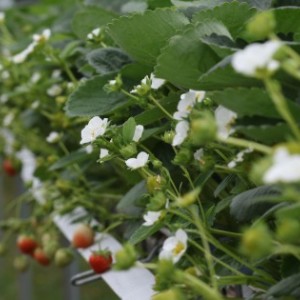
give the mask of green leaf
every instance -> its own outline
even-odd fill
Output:
[[[261,187],[254,188],[244,192],[238,195],[233,198],[230,207],[230,211],[231,215],[235,217],[239,221],[250,221],[255,218],[261,215],[276,203],[273,202],[273,197],[279,195],[279,189],[274,186],[259,186]]]
[[[237,37],[244,29],[246,21],[252,17],[257,11],[255,8],[251,8],[248,4],[244,3],[240,3],[235,1],[236,2],[225,3],[214,8],[213,9],[201,10],[193,16],[192,23],[202,22],[206,19],[215,19],[223,23],[227,28],[233,37]]]
[[[300,261],[295,257],[291,255],[289,256],[284,256],[282,260],[281,271],[281,273],[283,277],[287,277],[292,275],[295,274],[300,273]]]
[[[89,159],[87,154],[85,150],[80,150],[78,151],[72,152],[69,154],[61,158],[52,165],[50,166],[49,170],[52,171],[67,167],[67,166]]]
[[[276,109],[272,101],[265,90],[257,88],[248,89],[246,88],[238,88],[234,89],[230,88],[222,91],[212,92],[210,97],[219,104],[224,106],[231,110],[235,111],[240,117],[257,115],[266,117],[275,118],[281,118]]]
[[[93,6],[89,6],[91,7],[86,7],[85,9],[81,10],[77,13],[75,15],[72,22],[72,28],[75,34],[79,37],[84,40],[86,40],[87,36],[90,32],[96,28],[102,27],[103,26],[112,21],[117,15],[112,12],[104,10],[104,9],[99,7]]]
[[[276,217],[279,219],[290,218],[294,219],[299,220],[300,212],[300,203],[298,203],[296,204],[290,205],[281,209],[276,212]]]
[[[123,213],[127,215],[134,216],[140,216],[141,212],[141,208],[137,206],[138,201],[140,200],[143,195],[147,192],[146,187],[145,181],[143,180],[130,189],[119,202],[116,208],[118,212]]]
[[[111,93],[107,93],[103,88],[104,85],[107,84],[109,77],[96,76],[96,77],[86,81],[79,86],[70,96],[66,105],[66,111],[69,116],[91,116],[109,114],[122,105],[126,102],[126,98],[123,94],[116,92]]]
[[[123,124],[122,130],[123,140],[126,144],[131,142],[133,138],[136,126],[135,118],[131,117]]]
[[[158,58],[156,67],[155,68],[155,72],[156,76],[167,80],[176,85],[186,88],[199,89],[199,84],[197,80],[200,76],[206,72],[220,60],[218,56],[207,44],[202,42],[201,38],[207,35],[210,35],[214,33],[226,36],[230,35],[226,29],[221,23],[213,21],[208,21],[206,24],[190,25],[187,30],[182,33],[171,38],[168,45],[162,49],[161,54]]]
[[[153,9],[165,7],[169,7],[173,5],[172,4],[170,0],[147,0],[149,9]]]
[[[293,275],[286,278],[280,281],[269,289],[266,294],[266,297],[270,297],[272,296],[276,298],[277,299],[299,299],[300,297],[300,273]]]
[[[293,33],[295,38],[299,41],[300,39],[300,17],[299,19],[300,13],[300,8],[294,7],[281,7],[283,8],[279,8],[272,10],[274,14],[276,21],[276,27],[275,32],[288,34],[289,33]]]
[[[87,55],[87,59],[90,65],[94,67],[96,71],[103,75],[105,74],[118,72],[122,67],[130,63],[131,61],[128,55],[119,49],[118,48],[114,48],[108,47],[109,48],[105,48],[97,49],[92,51]]]
[[[134,245],[137,244],[141,242],[147,238],[152,235],[159,230],[163,225],[163,223],[157,222],[152,226],[142,226],[137,229],[131,236],[128,242]]]
[[[264,10],[270,8],[272,4],[272,1],[274,0],[239,0],[239,2],[245,2],[249,4],[250,6],[260,9]]]
[[[156,59],[160,52],[160,49],[164,46],[168,39],[174,35],[179,30],[188,24],[188,20],[180,13],[169,9],[159,9],[154,11],[148,11],[143,14],[137,14],[129,16],[124,16],[117,19],[108,26],[108,32],[118,45],[128,53],[133,59],[146,65],[155,65]]]
[[[255,141],[262,142],[269,145],[275,144],[283,141],[284,140],[288,140],[292,135],[292,134],[289,128],[286,124],[281,123],[271,126],[273,125],[249,126],[239,126],[235,128],[237,132],[241,133]]]
[[[210,91],[219,90],[225,89],[230,87],[234,88],[241,87],[251,87],[258,86],[258,87],[262,86],[262,82],[253,78],[246,77],[242,75],[235,72],[231,66],[231,57],[226,57],[221,61],[206,72],[205,74],[201,75],[198,81],[198,87],[202,90]]]

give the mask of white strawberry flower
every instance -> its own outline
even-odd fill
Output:
[[[6,128],[7,127],[11,124],[14,119],[15,116],[14,113],[10,113],[6,115],[3,120],[3,124]]]
[[[137,125],[135,128],[134,136],[133,137],[133,141],[138,142],[141,138],[144,130],[144,126],[140,125]]]
[[[300,182],[300,154],[290,154],[286,148],[280,146],[275,152],[273,156],[273,165],[264,173],[263,180],[266,184],[270,184],[282,182],[287,183],[296,182]]]
[[[58,142],[58,141],[60,138],[60,134],[57,132],[54,131],[52,132],[47,136],[46,141],[49,143],[54,143]]]
[[[173,139],[172,145],[175,146],[177,146],[183,143],[183,142],[186,138],[188,135],[189,127],[189,123],[186,121],[181,121],[179,122],[178,122],[175,128],[175,135]]]
[[[172,117],[176,120],[180,120],[179,121],[184,119],[187,118],[194,106],[197,102],[202,102],[205,96],[205,91],[203,91],[189,90],[188,92],[181,95],[177,106],[177,110]]]
[[[88,41],[89,40],[93,40],[95,38],[99,37],[99,36],[101,32],[101,28],[96,28],[90,32],[87,36]]]
[[[141,225],[146,226],[151,226],[155,224],[160,218],[162,213],[162,211],[148,211],[147,213],[143,215],[143,218],[145,222]]]
[[[85,151],[87,154],[91,154],[93,151],[93,146],[90,144],[85,147]]]
[[[41,78],[41,74],[38,72],[34,72],[30,79],[31,82],[33,83],[37,83]]]
[[[99,158],[102,159],[109,155],[109,150],[105,148],[101,148],[100,151]]]
[[[235,131],[232,129],[232,125],[237,117],[236,113],[220,105],[215,111],[215,117],[217,125],[218,131],[218,137],[222,139],[225,139],[229,137],[229,135],[233,133]]]
[[[55,97],[61,94],[63,90],[61,86],[57,84],[52,85],[50,88],[47,89],[47,94],[52,97]]]
[[[101,119],[100,117],[96,116],[89,121],[89,123],[82,129],[81,134],[81,139],[80,144],[90,143],[91,142],[95,141],[97,137],[104,135],[108,125],[108,120],[107,118]]]
[[[0,24],[3,24],[5,21],[5,13],[1,11],[0,12]]]
[[[150,75],[151,85],[151,89],[156,90],[157,90],[162,86],[165,84],[166,80],[160,78],[156,78],[152,72]]]
[[[8,95],[6,94],[2,94],[0,97],[0,103],[6,103],[9,99]]]
[[[254,150],[251,148],[247,148],[247,149],[240,151],[233,160],[229,162],[227,166],[229,167],[227,168],[232,168],[236,167],[237,163],[242,162],[244,159],[245,154],[250,153]]]
[[[21,173],[20,175],[23,181],[26,182],[30,182],[32,181],[34,177],[34,173],[36,169],[36,159],[34,155],[29,149],[25,148],[23,148],[18,152],[16,153],[16,157],[21,161],[22,165]]]
[[[262,44],[255,43],[248,46],[244,49],[239,51],[233,55],[232,60],[232,65],[234,69],[238,72],[243,74],[247,76],[256,77],[258,71],[264,71],[273,72],[279,68],[279,62],[272,58],[274,55],[282,45],[282,43],[278,41],[268,41]]]
[[[180,229],[178,229],[175,234],[175,236],[170,237],[166,239],[163,245],[162,250],[159,255],[159,259],[161,260],[163,259],[170,260],[174,263],[177,263],[187,250],[187,242],[188,238],[187,234],[184,230]]]
[[[147,164],[149,158],[149,154],[147,154],[147,153],[143,151],[139,153],[136,158],[131,158],[125,161],[125,163],[127,166],[129,168],[133,170],[143,167]]]
[[[33,41],[37,43],[42,43],[40,42],[48,41],[51,35],[51,31],[50,29],[46,29],[40,34],[34,34],[33,37]]]
[[[193,154],[195,160],[200,161],[201,161],[204,154],[204,150],[205,149],[202,148],[198,149],[196,152],[195,150],[194,156]]]

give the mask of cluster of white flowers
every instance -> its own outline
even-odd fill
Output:
[[[38,34],[34,34],[32,39],[34,40],[21,52],[15,55],[11,58],[11,61],[16,64],[18,64],[22,63],[27,59],[28,55],[32,53],[36,47],[38,45],[41,43],[46,41],[50,39],[51,33],[50,29],[45,29],[40,35]]]
[[[141,151],[137,156],[136,158],[131,158],[125,161],[126,166],[132,170],[134,170],[143,167],[147,164],[149,158],[149,154],[143,151]]]
[[[104,135],[105,132],[109,123],[107,118],[101,119],[100,117],[96,116],[94,116],[82,130],[81,133],[81,139],[80,144],[90,143],[91,142],[95,141],[97,137]]]
[[[175,236],[170,237],[166,239],[163,245],[162,250],[159,255],[159,259],[163,259],[170,260],[174,263],[177,263],[187,250],[187,243],[188,237],[187,233],[183,230],[182,229],[178,229],[175,234]]]
[[[251,148],[247,148],[247,149],[240,151],[233,160],[229,162],[227,166],[229,167],[227,168],[235,168],[237,164],[238,163],[243,161],[244,159],[245,154],[253,152],[253,149]]]
[[[267,184],[270,184],[282,182],[284,183],[299,182],[300,180],[300,154],[290,154],[288,150],[283,147],[279,147],[275,152],[273,156],[273,163],[271,167],[266,171],[263,177],[263,181]]]
[[[144,86],[148,84],[149,81],[150,83],[150,88],[154,90],[157,90],[164,85],[166,81],[165,80],[160,78],[156,78],[152,72],[149,79],[149,76],[145,76],[141,81],[141,84],[134,87],[135,88],[131,90],[130,93],[138,93],[138,91],[142,88],[143,84]]]
[[[243,74],[247,76],[256,77],[258,72],[262,71],[266,71],[271,73],[278,69],[280,65],[278,61],[273,58],[275,54],[279,49],[282,45],[282,43],[278,41],[269,41],[262,44],[255,43],[248,46],[244,49],[234,54],[232,60],[232,65],[234,69],[238,72]]]
[[[16,157],[20,160],[22,164],[21,177],[24,182],[30,182],[32,181],[34,177],[34,173],[36,169],[36,159],[34,155],[29,149],[26,148],[24,148],[19,151],[19,152],[16,153]]]
[[[237,117],[236,113],[220,105],[215,111],[215,117],[217,125],[218,131],[218,137],[221,139],[225,139],[229,137],[229,135],[233,133],[234,131],[235,130],[231,127]]]
[[[177,106],[177,110],[173,115],[174,119],[179,121],[176,126],[175,129],[175,135],[172,144],[173,146],[177,146],[183,143],[183,142],[186,138],[188,134],[189,128],[189,123],[185,120],[189,115],[194,106],[197,102],[202,102],[205,96],[205,91],[201,91],[189,90],[189,92],[185,93],[180,96],[180,100]]]

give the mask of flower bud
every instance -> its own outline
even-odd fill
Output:
[[[172,144],[175,134],[174,131],[166,131],[162,137],[162,139],[165,143]]]
[[[115,269],[120,270],[125,270],[131,268],[136,262],[137,258],[137,254],[132,244],[126,243],[123,248],[115,253],[115,257],[116,261],[115,265]]]
[[[176,155],[173,161],[175,163],[173,164],[181,165],[185,165],[189,163],[192,159],[193,158],[193,154],[190,149],[186,148],[180,148],[179,152]]]
[[[291,218],[285,218],[281,220],[280,221],[276,231],[276,236],[281,242],[288,243],[295,243],[299,244],[300,242],[299,237],[300,227],[300,223],[297,219]]]
[[[111,80],[109,80],[108,85],[107,83],[104,87],[105,91],[109,93],[114,92],[120,91],[123,85],[123,82],[120,74],[118,74],[118,75],[115,79]]]
[[[154,289],[158,291],[163,291],[170,288],[172,286],[173,280],[172,275],[175,274],[175,268],[173,262],[170,260],[163,260],[165,259],[158,261],[158,265],[156,275],[156,280],[155,284]]]
[[[163,192],[159,192],[153,196],[150,200],[150,202],[147,206],[147,210],[150,211],[158,211],[164,208],[166,204],[167,199],[164,193]]]
[[[242,244],[241,249],[243,253],[253,259],[258,259],[263,257],[269,254],[272,249],[272,239],[271,234],[267,226],[263,223],[260,223],[255,226],[245,231],[242,238]]]
[[[135,143],[131,143],[125,146],[120,149],[120,152],[123,157],[127,159],[127,158],[131,158],[133,155],[134,157],[137,152],[136,144]]]
[[[165,186],[166,182],[164,178],[159,175],[155,175],[157,176],[151,176],[147,178],[147,189],[149,193],[153,193],[157,191],[162,189]]]
[[[263,12],[257,13],[248,23],[246,28],[247,32],[251,38],[258,40],[261,40],[266,38],[271,34],[272,34],[276,26],[276,21],[273,12],[269,11],[265,11]]]
[[[154,159],[152,162],[153,167],[156,169],[160,169],[162,166],[163,165],[161,161],[157,159]]]
[[[206,143],[212,142],[215,139],[217,131],[217,126],[214,118],[210,111],[205,111],[200,113],[194,114],[191,117],[192,119],[190,127],[190,140],[192,144],[196,146],[200,146]]]
[[[14,259],[13,264],[14,268],[18,271],[23,272],[27,271],[29,267],[29,261],[28,257],[27,257],[24,255],[20,256],[19,256]]]
[[[192,191],[178,198],[176,202],[178,206],[182,207],[186,207],[192,205],[198,198],[200,192],[200,188],[197,188]]]

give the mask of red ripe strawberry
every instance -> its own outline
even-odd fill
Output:
[[[40,264],[46,266],[50,264],[50,259],[41,248],[37,248],[37,250],[36,248],[33,255],[36,261]]]
[[[35,239],[31,236],[27,235],[22,235],[18,237],[17,241],[17,245],[19,249],[22,253],[32,255],[34,251],[38,246],[38,244]]]
[[[11,160],[7,159],[6,158],[3,162],[3,168],[7,175],[11,176],[15,176],[17,173],[17,171],[14,166]]]
[[[108,251],[100,251],[96,252],[92,252],[91,256],[89,258],[89,263],[91,267],[94,271],[96,273],[102,273],[110,269],[112,262],[112,257],[110,252]]]
[[[76,248],[87,248],[94,244],[94,233],[91,227],[85,224],[80,224],[76,229],[73,235],[72,241],[72,245]]]

